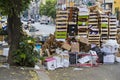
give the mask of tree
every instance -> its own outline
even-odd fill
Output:
[[[31,0],[0,0],[0,9],[1,13],[8,16],[7,22],[8,30],[7,28],[8,34],[8,38],[10,47],[9,51],[8,62],[10,65],[14,65],[12,64],[14,63],[12,57],[13,59],[13,54],[12,56],[13,51],[15,51],[19,48],[19,44],[20,40],[21,39],[23,35],[22,34],[22,30],[21,25],[22,25],[20,20],[20,16],[23,11],[27,8],[28,8],[28,6]]]
[[[55,18],[56,12],[56,7],[55,9],[56,3],[58,1],[54,0],[47,0],[46,3],[47,4],[40,4],[40,12],[39,10],[40,14],[41,15],[50,16],[48,17],[52,16],[50,17]]]

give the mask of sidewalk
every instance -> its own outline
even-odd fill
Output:
[[[46,71],[40,68],[39,70],[35,70],[34,68],[30,68],[16,67],[9,67],[1,66],[0,64],[0,80],[50,80],[50,78],[48,76],[45,72]]]
[[[2,61],[3,61],[5,57],[0,56],[0,80],[50,80],[49,76],[44,72],[47,70],[44,69],[42,65],[38,64],[36,65],[39,65],[40,69],[28,68],[29,67],[25,68],[27,67],[22,67],[10,66],[6,63],[3,64]]]

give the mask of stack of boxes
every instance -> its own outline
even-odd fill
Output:
[[[109,19],[109,39],[114,39],[115,41],[116,37],[117,31],[116,21],[116,17],[114,16],[110,16]]]
[[[106,42],[104,41],[108,40],[108,16],[105,14],[100,14],[99,17],[99,22],[100,32],[101,38],[101,42]]]
[[[89,17],[89,30],[88,39],[90,43],[100,45],[100,37],[98,23],[98,13],[96,12],[90,12]]]
[[[58,39],[66,39],[67,38],[67,34],[68,20],[68,11],[66,10],[58,10],[56,14],[56,36],[55,34],[57,40]]]
[[[70,7],[68,8],[69,12],[68,23],[68,36],[76,36],[78,32],[77,23],[78,11],[77,7]]]
[[[89,11],[88,12],[87,8],[79,8],[78,19],[78,36],[82,36],[87,37],[88,33],[88,25]]]
[[[106,15],[108,14],[102,13],[98,13],[98,11],[94,11],[94,10],[90,12],[89,12],[88,8],[84,7],[78,7],[80,8],[74,7],[68,7],[64,10],[58,10],[56,16],[56,39],[66,39],[68,37],[73,37],[77,36],[84,37],[88,38],[89,43],[93,44],[97,44],[99,46],[104,42],[109,39],[113,39],[115,40],[116,38],[117,30],[116,21],[116,17],[114,16],[109,15],[111,16]]]

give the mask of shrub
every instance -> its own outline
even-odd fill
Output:
[[[18,50],[13,52],[14,59],[13,57],[15,64],[16,64],[20,66],[22,66],[33,67],[40,57],[38,52],[34,49],[35,47],[35,40],[31,37],[24,37],[20,43],[19,44],[19,49]]]

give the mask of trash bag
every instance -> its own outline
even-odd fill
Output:
[[[98,58],[97,62],[99,63],[103,63],[103,58],[104,54],[98,46],[94,47],[90,50],[96,51],[96,52],[98,56]]]

